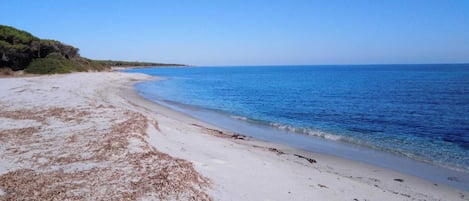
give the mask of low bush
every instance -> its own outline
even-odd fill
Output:
[[[52,53],[45,57],[46,58],[41,58],[35,59],[31,62],[25,70],[26,73],[41,74],[67,73],[73,72],[76,71],[86,71],[86,69],[85,69],[80,66],[75,62],[71,60],[67,59],[61,55],[60,54]]]
[[[43,58],[34,59],[25,70],[26,73],[39,74],[48,74],[77,72],[92,71],[102,71],[108,69],[107,65],[99,63],[89,59],[78,57],[72,59],[68,59],[59,53],[52,53]]]

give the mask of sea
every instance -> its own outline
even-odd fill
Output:
[[[125,72],[142,73],[157,76],[163,79],[142,82],[135,85],[136,90],[145,98],[221,127],[263,140],[284,144],[309,151],[325,153],[378,165],[455,186],[469,190],[469,64],[423,64],[421,65],[324,65],[302,66],[223,66],[201,67],[167,67],[130,69]]]

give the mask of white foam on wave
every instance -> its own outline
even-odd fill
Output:
[[[309,135],[311,136],[320,137],[329,140],[338,141],[343,140],[343,137],[338,135],[321,131],[317,130],[314,130],[306,128],[299,128],[288,125],[281,124],[277,123],[270,123],[270,125],[279,129],[291,132]]]
[[[239,120],[246,121],[249,119],[247,117],[232,115],[229,117]]]
[[[328,140],[339,141],[349,143],[366,147],[374,150],[378,150],[397,155],[401,156],[429,164],[435,165],[441,167],[448,168],[452,170],[463,172],[469,172],[469,167],[462,167],[458,166],[456,167],[446,164],[441,161],[435,160],[429,160],[422,157],[409,152],[403,150],[393,149],[388,149],[381,147],[377,145],[371,144],[361,140],[344,136],[340,136],[335,134],[324,132],[319,130],[315,130],[307,128],[299,128],[288,125],[276,123],[270,123],[269,125],[274,127],[285,131],[308,135],[310,136],[319,137]]]

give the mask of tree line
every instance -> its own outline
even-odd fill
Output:
[[[145,62],[137,62],[102,60],[93,60],[86,58],[80,56],[78,48],[63,43],[59,41],[47,39],[41,39],[27,32],[10,26],[0,25],[0,69],[10,69],[14,71],[23,70],[28,73],[50,74],[51,73],[64,73],[80,71],[97,71],[108,70],[112,66],[184,66],[179,64],[168,64]]]

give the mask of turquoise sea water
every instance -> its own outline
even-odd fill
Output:
[[[468,172],[469,168],[469,65],[379,65],[327,66],[283,66],[215,67],[160,68],[132,69],[127,72],[140,72],[165,78],[165,80],[139,83],[136,88],[144,97],[154,100],[187,105],[210,110],[239,120],[314,137],[343,142],[378,150],[428,163]]]

